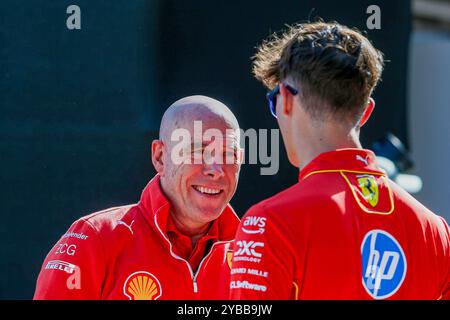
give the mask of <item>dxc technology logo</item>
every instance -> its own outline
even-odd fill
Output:
[[[403,282],[407,271],[407,262],[403,251],[400,245],[394,237],[388,233],[382,230],[372,230],[366,234],[362,242],[361,248],[362,258],[362,279],[363,285],[369,295],[376,299],[384,299],[390,297],[399,289]]]

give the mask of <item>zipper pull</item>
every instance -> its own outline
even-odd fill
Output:
[[[198,288],[196,280],[195,282],[194,280],[193,285],[194,293],[198,293]]]

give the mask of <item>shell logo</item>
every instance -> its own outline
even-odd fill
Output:
[[[130,275],[126,280],[123,287],[124,295],[128,297],[131,300],[157,300],[162,294],[162,289],[159,280],[152,274],[148,272],[143,271],[139,271]]]

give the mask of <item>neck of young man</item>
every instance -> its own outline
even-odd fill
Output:
[[[358,149],[363,149],[359,137],[359,130],[357,127],[347,130],[341,128],[337,126],[332,128],[331,126],[324,129],[320,130],[313,134],[310,139],[301,142],[296,144],[296,153],[299,164],[299,168],[300,170],[310,163],[314,159],[321,154],[327,152],[334,151],[338,149],[345,149],[349,148]]]

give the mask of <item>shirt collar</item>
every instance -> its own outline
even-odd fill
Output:
[[[342,171],[365,172],[384,175],[386,174],[382,169],[378,167],[375,154],[371,150],[363,149],[353,149],[349,148],[347,149],[338,149],[333,151],[321,153],[302,169],[300,170],[299,177],[299,181],[303,180],[313,173],[322,172]]]
[[[215,219],[211,224],[210,227],[205,235],[201,237],[205,240],[209,240],[212,239],[215,241],[217,241],[219,237],[219,232],[218,223],[219,219]],[[171,217],[170,213],[169,213],[166,218],[166,232],[168,233],[170,232],[174,234],[178,237],[183,236],[178,229],[175,224],[172,217]]]

